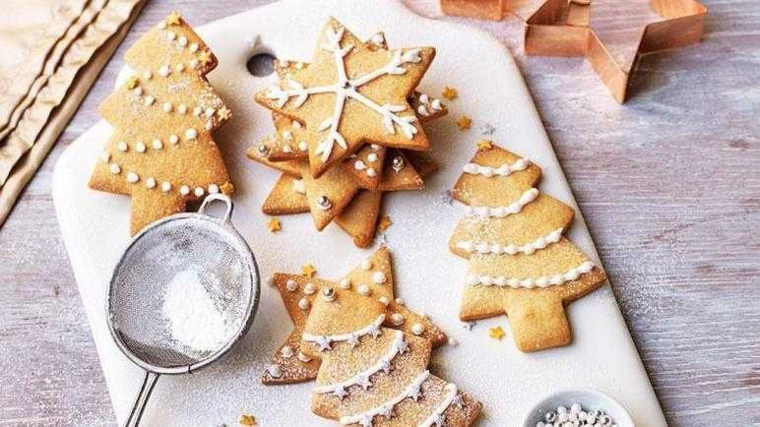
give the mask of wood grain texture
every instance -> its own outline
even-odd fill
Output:
[[[760,4],[753,0],[717,0],[705,2],[710,7],[703,44],[647,57],[640,63],[630,101],[621,107],[611,97],[588,65],[579,59],[525,57],[520,49],[521,22],[512,18],[497,23],[444,17],[488,30],[501,39],[515,55],[589,225],[625,315],[671,426],[758,425],[760,419],[760,198]],[[196,26],[262,4],[267,0],[155,1],[149,4],[26,191],[0,233],[0,425],[113,425],[114,419],[100,367],[55,218],[50,193],[53,164],[67,145],[98,120],[97,106],[110,91],[125,49],[146,29],[176,7]],[[629,41],[652,16],[643,0],[627,0],[634,18],[619,13],[620,0],[598,0],[591,22],[622,59],[633,52]],[[415,11],[432,16],[441,16],[436,0],[405,0]],[[474,117],[474,130],[484,125]],[[237,420],[219,420],[233,426]],[[458,88],[463,99],[467,88]]]

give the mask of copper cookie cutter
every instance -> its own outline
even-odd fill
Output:
[[[696,0],[650,0],[651,9],[664,19],[646,25],[640,37],[632,64],[624,64],[617,61],[590,26],[591,0],[545,0],[541,6],[525,18],[524,47],[526,55],[541,56],[586,57],[618,103],[624,103],[628,96],[631,79],[641,57],[646,54],[693,44],[701,40],[704,29],[704,22],[708,9]],[[529,4],[523,1],[495,0],[440,0],[443,12],[448,15],[466,16],[484,19],[501,20],[508,14],[514,14],[520,17],[525,16]]]

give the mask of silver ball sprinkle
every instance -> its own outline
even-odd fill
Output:
[[[321,195],[323,196],[320,196],[317,202],[319,208],[323,210],[328,210],[332,207],[332,203],[327,196]]]
[[[398,173],[405,167],[405,163],[404,159],[400,156],[397,156],[393,158],[392,163],[392,169],[397,173]]]
[[[334,289],[331,287],[327,287],[322,290],[322,294],[323,298],[327,301],[334,301],[336,296]]]

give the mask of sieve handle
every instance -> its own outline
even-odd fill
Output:
[[[226,209],[224,215],[220,218],[221,222],[226,223],[230,223],[230,220],[233,209],[233,205],[231,199],[227,195],[220,193],[210,194],[205,198],[200,207],[198,213],[209,216],[212,216],[206,213],[206,209],[209,204],[214,201],[221,201],[226,205]]]
[[[146,405],[155,385],[157,380],[158,380],[159,374],[146,371],[143,382],[137,397],[134,402],[130,413],[124,425],[126,427],[135,427],[139,426],[141,418],[144,412]]]

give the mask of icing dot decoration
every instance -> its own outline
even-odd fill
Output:
[[[358,291],[361,295],[368,296],[371,292],[370,288],[366,284],[362,284],[358,287]]]
[[[316,286],[312,283],[307,283],[304,287],[304,291],[303,289],[304,294],[309,295],[313,295],[316,291]]]
[[[134,172],[129,172],[126,177],[126,180],[131,183],[135,183],[139,181],[139,175]]]
[[[405,321],[405,319],[403,315],[399,313],[393,313],[391,316],[391,321],[392,325],[397,326],[398,326],[402,325]]]
[[[383,284],[387,282],[387,279],[386,274],[380,271],[376,271],[378,272],[373,273],[372,278],[373,282],[377,284]]]
[[[425,330],[425,327],[420,323],[414,323],[412,326],[411,330],[413,334],[419,336],[423,334]]]

